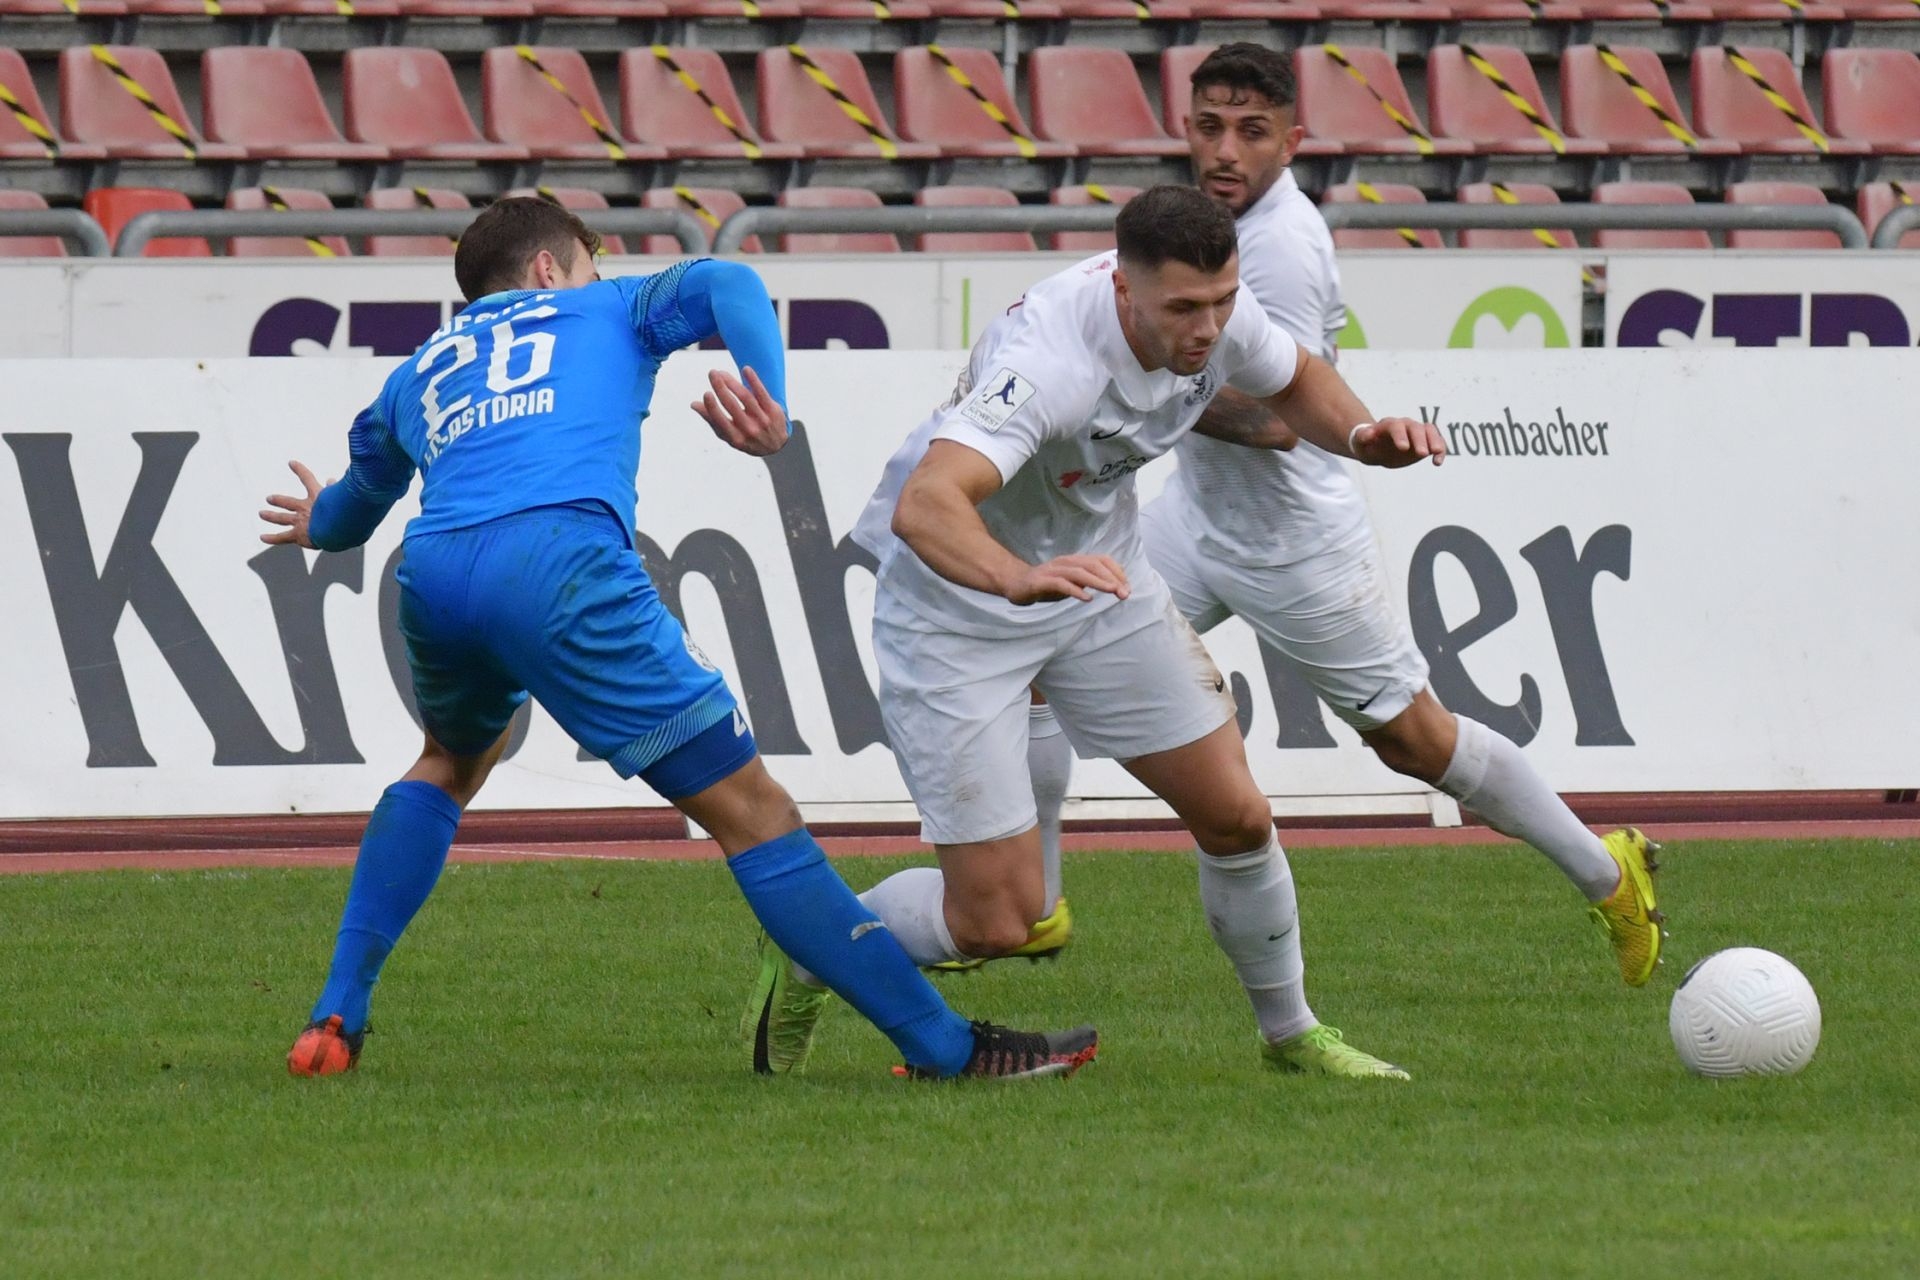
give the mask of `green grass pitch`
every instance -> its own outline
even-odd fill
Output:
[[[912,1085],[890,1078],[891,1047],[843,1007],[833,1010],[804,1079],[753,1078],[734,1035],[752,964],[750,919],[720,865],[583,862],[453,869],[387,969],[361,1070],[344,1080],[290,1080],[282,1057],[321,979],[346,873],[273,871],[0,877],[0,1276],[50,1276],[1009,1276],[1887,1276],[1920,1274],[1920,952],[1914,925],[1920,842],[1858,841],[1671,845],[1660,885],[1675,937],[1650,989],[1626,990],[1572,893],[1545,862],[1519,848],[1295,853],[1313,1003],[1354,1042],[1409,1066],[1413,1085],[1279,1077],[1260,1067],[1246,1002],[1200,920],[1193,866],[1182,856],[1105,854],[1068,858],[1077,941],[1058,965],[1001,964],[942,987],[962,1012],[1022,1024],[1099,1023],[1102,1057],[1073,1081],[1012,1085]],[[1824,1001],[1825,1039],[1810,1069],[1793,1079],[1711,1083],[1684,1074],[1666,1039],[1667,995],[1693,959],[1736,943],[1778,949],[1804,968]],[[900,864],[856,859],[842,868],[858,888]]]

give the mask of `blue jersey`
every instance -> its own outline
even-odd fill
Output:
[[[336,550],[363,542],[419,470],[423,478],[420,513],[408,526],[408,535],[469,527],[532,508],[587,502],[603,503],[631,531],[635,525],[641,424],[647,415],[659,365],[674,351],[725,330],[739,364],[754,367],[773,396],[784,404],[784,378],[777,326],[763,287],[750,268],[701,258],[656,274],[597,282],[574,289],[509,291],[484,297],[465,308],[391,373],[376,400],[357,417],[350,434],[351,465],[345,478],[317,503],[310,533],[317,547]]]

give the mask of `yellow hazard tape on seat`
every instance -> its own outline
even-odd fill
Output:
[[[1699,140],[1683,123],[1666,111],[1654,94],[1635,77],[1624,61],[1606,43],[1596,43],[1595,48],[1600,61],[1621,80],[1640,103],[1653,113],[1670,135],[1691,149],[1699,149]]]
[[[607,150],[611,160],[625,160],[628,155],[606,122],[601,120],[572,94],[561,80],[544,65],[529,45],[515,45],[516,54],[532,68],[546,84],[562,97],[580,115]]]
[[[763,154],[762,150],[715,100],[707,92],[695,77],[678,64],[667,45],[651,45],[651,52],[679,82],[699,99],[716,119],[740,145],[745,159],[759,160]]]
[[[334,258],[338,254],[319,237],[309,235],[302,237],[311,253],[316,257]],[[277,212],[290,212],[291,207],[273,186],[262,186],[261,190],[271,209]]]
[[[1783,94],[1773,87],[1755,65],[1731,46],[1723,46],[1723,52],[1730,64],[1752,81],[1768,101],[1823,153],[1830,152],[1830,143],[1824,134],[1809,120],[1798,112]]]
[[[1541,136],[1546,139],[1556,153],[1564,155],[1567,149],[1565,139],[1517,89],[1474,47],[1463,42],[1458,46],[1469,64],[1493,85],[1505,100],[1518,111]]]
[[[1370,82],[1363,72],[1349,60],[1339,46],[1329,43],[1322,46],[1323,51],[1367,92],[1388,116],[1413,142],[1421,155],[1434,155],[1435,147],[1432,138],[1415,122],[1386,99]]]
[[[955,62],[939,44],[928,44],[927,51],[946,71],[949,77],[967,93],[983,113],[1002,128],[1025,158],[1031,159],[1037,157],[1037,148],[1033,140],[1019,129],[999,106],[989,99]]]
[[[142,105],[161,128],[179,142],[185,157],[190,160],[198,158],[191,135],[184,125],[169,114],[143,85],[125,69],[106,46],[95,44],[90,46],[91,55],[109,71],[121,88]]]
[[[5,106],[23,130],[40,142],[49,158],[58,158],[59,144],[55,137],[24,105],[4,84],[0,84],[0,104]]]
[[[1364,202],[1375,204],[1386,204],[1384,198],[1372,184],[1361,181],[1356,183],[1356,189]],[[1417,233],[1412,228],[1400,227],[1394,229],[1411,248],[1425,248],[1426,246]]]
[[[860,127],[866,133],[884,158],[891,160],[899,157],[898,147],[879,125],[851,100],[835,81],[815,62],[802,46],[796,43],[785,45],[786,50],[802,68],[806,75],[831,97],[846,117]]]

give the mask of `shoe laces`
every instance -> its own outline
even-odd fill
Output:
[[[1042,1065],[1052,1057],[1046,1036],[1040,1033],[1020,1031],[986,1022],[976,1021],[970,1024],[975,1037],[975,1051],[961,1074],[979,1076],[999,1076],[1015,1074]]]

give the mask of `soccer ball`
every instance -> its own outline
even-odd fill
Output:
[[[1811,1060],[1821,1036],[1821,1012],[1817,996],[1800,970],[1783,957],[1763,949],[1742,947],[1723,950],[1700,961],[1687,973],[1672,998],[1669,1023],[1672,1040],[1683,1064],[1696,1074],[1713,1078],[1796,1073]]]

